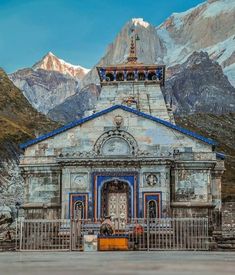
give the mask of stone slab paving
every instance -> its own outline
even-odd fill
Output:
[[[193,274],[208,275],[218,275],[235,274],[235,252],[108,252],[91,252],[89,253],[75,252],[9,252],[7,253],[0,253],[0,275],[55,275],[90,274],[88,275],[113,274],[137,274],[146,275],[150,274],[171,275],[189,275]]]

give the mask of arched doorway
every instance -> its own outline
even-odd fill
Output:
[[[114,179],[107,182],[105,182],[102,188],[101,195],[101,217],[103,218],[106,216],[111,216],[112,221],[114,222],[115,228],[116,229],[124,229],[125,225],[127,221],[131,216],[131,207],[130,203],[131,197],[131,191],[129,186],[127,182],[116,179]]]

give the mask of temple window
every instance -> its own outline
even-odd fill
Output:
[[[127,80],[130,81],[134,81],[135,80],[134,73],[135,72],[128,72],[127,75]]]
[[[117,73],[116,78],[117,81],[124,81],[124,74],[122,72],[118,72],[120,73]]]
[[[156,81],[157,80],[156,73],[151,71],[151,72],[148,73],[148,80],[152,81]]]
[[[138,80],[140,81],[144,81],[145,80],[145,76],[144,72],[139,72],[138,75]]]
[[[110,73],[106,73],[106,81],[110,82],[108,81],[114,81],[114,77],[113,73],[109,72]]]

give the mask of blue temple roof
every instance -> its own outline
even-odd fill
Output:
[[[128,112],[130,112],[137,115],[150,120],[154,121],[172,129],[176,130],[184,134],[194,138],[211,145],[217,145],[217,143],[211,139],[202,136],[198,134],[181,127],[173,124],[169,122],[150,115],[131,108],[126,106],[120,105],[115,105],[113,106],[108,108],[104,110],[98,112],[87,117],[80,119],[78,119],[50,132],[28,141],[22,144],[21,143],[19,148],[24,149],[32,145],[66,131],[72,128],[82,124],[90,120],[94,119],[110,112],[119,108]]]

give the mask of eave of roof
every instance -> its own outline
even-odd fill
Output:
[[[226,156],[225,154],[220,152],[216,152],[216,157],[223,160],[227,157]]]
[[[49,138],[66,131],[72,128],[80,125],[86,122],[99,117],[110,112],[119,108],[128,112],[130,112],[137,115],[150,120],[154,121],[172,129],[176,130],[184,134],[194,138],[211,145],[217,145],[217,142],[213,141],[212,139],[206,138],[198,134],[181,127],[166,121],[150,115],[123,105],[115,105],[113,106],[96,113],[84,118],[76,120],[48,133],[40,136],[34,139],[28,141],[22,144],[20,144],[20,148],[23,149]]]

